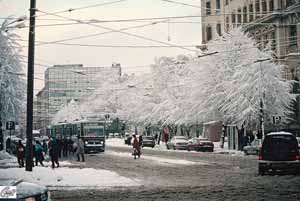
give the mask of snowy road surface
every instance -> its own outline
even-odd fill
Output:
[[[53,200],[76,201],[113,200],[126,200],[131,201],[140,200],[159,200],[157,201],[174,200],[239,200],[247,201],[260,200],[285,201],[296,200],[300,200],[300,176],[291,175],[257,176],[257,156],[248,156],[208,153],[201,153],[182,151],[176,151],[154,150],[150,148],[143,149],[143,154],[141,159],[133,160],[130,147],[123,146],[119,147],[115,146],[107,147],[106,153],[88,155],[85,165],[86,168],[102,169],[114,172],[123,177],[131,179],[139,182],[139,186],[127,186],[104,189],[67,190],[53,191],[52,196]]]

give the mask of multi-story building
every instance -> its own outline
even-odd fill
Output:
[[[42,133],[44,133],[47,126],[51,121],[52,117],[64,106],[68,104],[72,99],[76,101],[81,101],[85,97],[92,93],[93,90],[101,86],[101,80],[105,78],[109,78],[111,76],[121,76],[121,68],[120,64],[114,64],[110,67],[85,67],[81,64],[77,65],[55,65],[47,69],[45,73],[45,85],[43,89],[37,94],[37,113],[39,117],[37,119],[37,124]]]
[[[214,39],[216,36],[228,31],[233,27],[238,26],[242,26],[245,31],[249,32],[251,36],[255,38],[260,44],[265,45],[271,41],[274,56],[277,62],[284,65],[284,78],[289,79],[300,78],[300,1],[298,0],[202,0],[202,38],[203,48],[208,41]]]

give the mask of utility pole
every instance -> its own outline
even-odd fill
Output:
[[[33,112],[33,99],[34,77],[34,54],[35,32],[35,18],[36,4],[36,0],[30,0],[30,20],[29,35],[28,56],[28,75],[27,81],[28,79],[27,88],[27,114],[26,139],[27,137],[26,146],[26,171],[32,171],[33,163],[33,153],[32,138],[32,134]]]

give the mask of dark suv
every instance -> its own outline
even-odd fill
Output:
[[[297,174],[300,166],[300,157],[298,148],[298,144],[296,138],[293,134],[285,132],[276,132],[267,134],[263,142],[259,157],[258,171],[261,176],[270,170],[274,171],[281,170],[290,170]]]

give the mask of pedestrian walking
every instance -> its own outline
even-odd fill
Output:
[[[77,138],[77,143],[76,141],[77,147],[76,153],[77,157],[77,161],[80,161],[80,155],[83,163],[85,161],[84,154],[84,143],[81,137],[79,135]]]
[[[44,154],[47,155],[48,151],[48,146],[46,140],[43,140],[43,144],[42,145]]]
[[[38,166],[38,162],[42,165],[40,166],[44,166],[43,163],[44,158],[43,153],[43,148],[40,142],[37,140],[35,146],[35,160],[36,158],[35,162],[36,166]]]
[[[68,141],[66,137],[65,136],[62,142],[63,156],[66,157],[68,156]]]
[[[6,143],[6,152],[11,153],[11,138],[7,138]]]
[[[17,145],[16,146],[16,151],[18,163],[20,168],[23,167],[24,167],[24,160],[25,152],[25,148],[21,141],[22,140],[19,140]]]
[[[73,146],[74,142],[73,141],[70,137],[68,140],[68,147],[69,155],[73,154],[74,156],[74,152],[73,149],[74,151]]]
[[[48,146],[49,150],[49,155],[51,159],[52,164],[52,168],[54,168],[56,163],[58,169],[59,165],[58,158],[58,145],[56,140],[53,136],[49,142]]]
[[[156,133],[154,137],[155,141],[155,143],[159,144],[158,143],[157,141],[158,139],[158,134]]]
[[[56,140],[57,142],[58,156],[58,158],[61,158],[62,153],[61,155],[62,151],[62,140],[60,137]]]
[[[138,139],[139,143],[139,144],[140,150],[141,150],[143,146],[143,138],[141,134],[139,137],[139,141]]]
[[[135,160],[138,155],[138,158],[140,158],[140,149],[139,142],[136,136],[137,135],[133,135],[133,144],[132,142],[133,148],[133,153],[132,153],[134,157]]]

